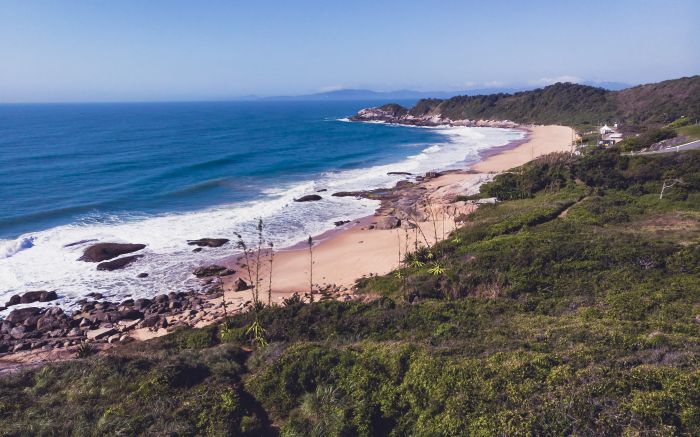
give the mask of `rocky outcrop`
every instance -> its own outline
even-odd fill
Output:
[[[186,244],[202,247],[211,247],[213,248],[220,247],[230,241],[229,239],[221,238],[204,238],[196,240],[188,240]]]
[[[461,119],[453,120],[444,116],[433,108],[423,108],[424,110],[417,112],[415,108],[410,111],[405,108],[395,104],[389,104],[377,107],[361,109],[356,115],[349,117],[351,121],[370,122],[383,122],[393,124],[398,124],[418,126],[456,126],[509,128],[518,127],[517,123],[506,120],[479,120]],[[418,114],[413,113],[415,110]]]
[[[54,291],[49,291],[41,290],[39,291],[31,291],[27,292],[22,295],[13,295],[5,305],[7,307],[19,304],[23,304],[39,302],[47,302],[58,299],[57,293]]]
[[[38,315],[41,311],[41,309],[37,307],[27,307],[13,310],[9,313],[5,319],[5,321],[13,324],[22,323],[31,317]]]
[[[319,195],[313,194],[309,195],[306,195],[296,199],[293,200],[296,202],[301,202],[318,201],[322,199],[323,198]]]
[[[83,254],[79,259],[80,261],[93,262],[100,262],[112,259],[125,254],[135,252],[141,250],[147,246],[143,244],[106,243],[97,243],[85,249]]]
[[[201,278],[217,276],[226,276],[235,273],[234,271],[222,266],[218,265],[211,265],[207,266],[203,266],[195,269],[193,273],[196,277]]]
[[[144,255],[131,255],[110,261],[102,262],[97,265],[97,270],[104,271],[110,271],[119,270],[124,268],[143,256]]]
[[[396,216],[390,215],[380,218],[375,225],[375,229],[382,230],[388,230],[397,228],[401,226],[401,221]]]

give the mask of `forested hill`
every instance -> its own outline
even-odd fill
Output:
[[[458,96],[447,99],[423,99],[407,112],[414,117],[439,116],[453,120],[480,120],[484,119],[497,120],[510,120],[521,123],[581,125],[616,121],[629,126],[668,124],[679,117],[700,118],[700,76],[688,77],[638,86],[619,91],[611,91],[590,86],[567,83],[559,83],[539,89],[511,94],[499,94],[468,96]]]

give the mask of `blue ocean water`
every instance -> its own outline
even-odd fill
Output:
[[[332,221],[357,218],[371,213],[377,205],[374,201],[330,197],[332,191],[366,189],[392,185],[402,177],[386,175],[390,171],[422,172],[455,166],[478,157],[479,152],[519,138],[520,132],[501,129],[474,128],[432,129],[349,122],[344,118],[377,102],[222,102],[216,103],[51,104],[41,105],[0,105],[0,302],[9,294],[29,289],[56,289],[69,300],[94,290],[120,295],[154,294],[154,285],[174,287],[189,283],[192,265],[230,253],[230,248],[210,250],[204,255],[194,255],[185,240],[204,237],[232,237],[234,231],[249,235],[258,217],[265,219],[269,236],[279,247],[333,227]],[[119,241],[148,244],[145,258],[122,272],[97,272],[92,264],[76,261],[87,243],[65,247],[80,240]],[[294,203],[293,198],[317,192],[325,199],[311,203]],[[150,280],[134,279],[140,271],[148,271]]]

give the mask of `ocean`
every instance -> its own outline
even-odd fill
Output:
[[[378,205],[377,201],[331,197],[332,192],[389,187],[404,178],[387,172],[423,173],[432,170],[455,168],[476,160],[481,152],[521,138],[520,131],[490,128],[422,128],[371,123],[351,123],[346,119],[363,107],[374,106],[379,102],[254,102],[0,105],[0,305],[13,294],[36,289],[56,290],[67,307],[89,292],[100,292],[114,300],[130,297],[144,297],[198,287],[190,271],[197,266],[236,253],[233,243],[195,253],[186,241],[205,237],[234,238],[235,232],[252,241],[258,217],[264,220],[268,239],[280,248],[333,228],[333,222],[369,216]],[[95,241],[145,243],[144,257],[122,271],[96,271],[95,264],[77,261],[84,249]],[[294,199],[315,192],[323,197],[322,201],[298,203]],[[136,278],[142,272],[150,274],[147,278]]]

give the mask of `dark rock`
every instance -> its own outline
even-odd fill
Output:
[[[318,195],[314,194],[310,194],[312,195],[306,195],[294,200],[296,202],[301,202],[318,201],[322,199],[322,197]]]
[[[315,191],[317,192],[325,192],[328,190],[324,188],[323,189],[319,189]]]
[[[246,281],[241,278],[238,278],[235,282],[235,291],[243,291],[249,289],[250,287],[246,282]]]
[[[212,265],[208,266],[204,266],[198,268],[192,273],[199,278],[219,275],[222,272],[228,270],[227,268],[222,266],[216,265]]]
[[[22,324],[29,330],[33,330],[36,327],[38,320],[43,316],[39,315],[32,315],[25,319]]]
[[[143,317],[143,313],[140,311],[134,309],[130,309],[130,310],[119,311],[117,314],[119,320],[132,320],[139,319]]]
[[[124,268],[135,261],[144,255],[132,255],[110,261],[102,262],[97,265],[97,270],[108,271],[119,270]]]
[[[134,302],[134,307],[139,310],[142,310],[148,307],[152,304],[152,301],[148,299],[144,298],[139,298],[141,299],[136,299]]]
[[[154,301],[159,304],[163,304],[168,302],[169,300],[169,299],[168,295],[162,294],[160,295],[155,296]]]
[[[59,316],[63,314],[64,314],[62,309],[59,307],[52,307],[47,310],[45,314],[53,316]]]
[[[332,196],[337,197],[359,197],[363,195],[363,192],[350,192],[344,191],[342,192],[337,192],[332,194]]]
[[[351,222],[348,220],[340,220],[342,221],[338,221],[334,222],[334,225],[337,226],[341,226]]]
[[[51,301],[57,299],[57,295],[55,291],[47,291],[41,290],[39,291],[33,291],[27,292],[22,295],[20,299],[20,303],[24,304],[28,303],[41,302],[46,302]]]
[[[151,328],[159,324],[160,318],[158,315],[153,315],[148,317],[147,317],[140,323],[139,327],[146,327]]]
[[[200,247],[193,249],[192,252],[197,253],[202,251],[203,249]]]
[[[195,245],[201,247],[219,247],[229,242],[229,239],[219,238],[204,238],[197,240],[188,240],[187,243],[189,245]]]
[[[149,276],[149,274],[144,272],[143,273],[139,273],[137,276],[137,278],[145,278]]]
[[[42,331],[47,331],[59,329],[64,328],[65,326],[62,320],[55,316],[46,314],[37,319],[36,326],[37,330]]]
[[[5,320],[0,323],[0,334],[8,334],[13,326],[13,323]]]
[[[403,172],[397,171],[399,172],[388,172],[387,175],[403,175],[410,176],[413,174],[408,172]]]
[[[27,308],[16,309],[10,312],[5,319],[9,323],[16,324],[24,322],[28,318],[37,315],[41,312],[41,309],[37,307],[25,307]]]
[[[134,252],[142,249],[147,246],[143,244],[104,243],[97,243],[85,249],[84,253],[78,260],[89,262],[100,262],[115,258],[124,254]]]
[[[104,297],[102,293],[96,292],[92,292],[87,294],[88,297],[91,297],[95,299],[101,299]]]
[[[83,244],[88,242],[97,241],[96,239],[85,239],[87,240],[82,240],[64,245],[63,247],[66,248],[74,246]]]
[[[6,307],[7,307],[19,304],[21,300],[21,297],[18,295],[15,295],[11,296],[9,301],[6,303]]]
[[[119,317],[117,313],[111,312],[107,312],[100,310],[96,311],[88,317],[93,323],[99,322],[108,323],[113,323],[118,321]]]

